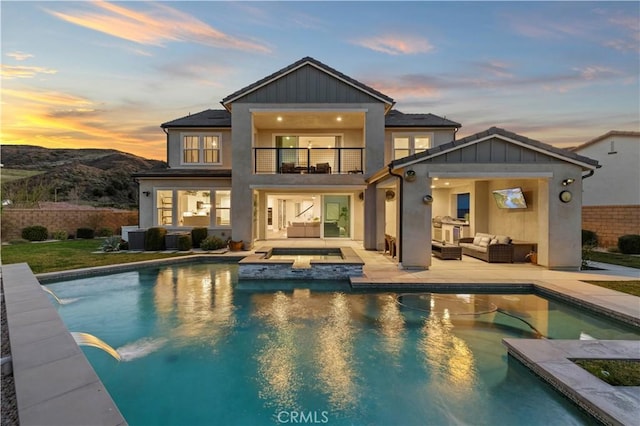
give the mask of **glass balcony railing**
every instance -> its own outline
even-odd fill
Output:
[[[254,150],[254,174],[261,174],[335,174],[353,174],[364,173],[364,148],[256,148]]]

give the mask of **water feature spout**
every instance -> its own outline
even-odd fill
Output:
[[[72,336],[78,345],[83,346],[89,346],[98,348],[109,354],[117,360],[120,361],[122,356],[114,349],[106,343],[98,338],[92,335],[87,333],[77,332],[71,332]]]
[[[58,303],[62,305],[63,304],[62,302],[54,292],[45,286],[41,285],[41,287],[44,291],[52,296]]]

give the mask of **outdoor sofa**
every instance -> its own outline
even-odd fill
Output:
[[[480,259],[490,263],[513,263],[513,248],[510,237],[502,235],[495,235],[483,233],[476,233],[475,237],[461,238],[458,245],[462,248],[462,254]]]

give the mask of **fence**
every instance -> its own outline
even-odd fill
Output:
[[[583,206],[582,211],[582,229],[593,231],[597,234],[599,247],[616,247],[619,236],[630,234],[640,234],[640,206],[636,205],[619,205],[617,206]]]
[[[78,228],[91,228],[97,231],[103,228],[109,228],[119,235],[122,226],[134,225],[138,224],[138,211],[107,209],[60,209],[50,208],[42,209],[10,208],[3,208],[1,217],[2,227],[1,239],[5,241],[21,238],[21,230],[28,226],[38,225],[45,226],[50,233],[58,231],[65,231],[70,235],[75,235]]]

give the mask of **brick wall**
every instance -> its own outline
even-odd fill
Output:
[[[597,234],[600,247],[617,247],[618,237],[629,234],[640,234],[640,206],[636,205],[616,205],[614,206],[583,206],[582,211],[582,229],[594,231]]]
[[[138,224],[138,211],[107,209],[67,209],[63,210],[49,209],[34,209],[4,208],[0,219],[2,223],[2,240],[6,241],[21,238],[21,230],[25,227],[35,225],[45,226],[50,233],[63,230],[74,236],[78,228],[84,227],[91,228],[97,231],[103,228],[111,228],[116,234],[120,234],[121,226],[134,225]]]

